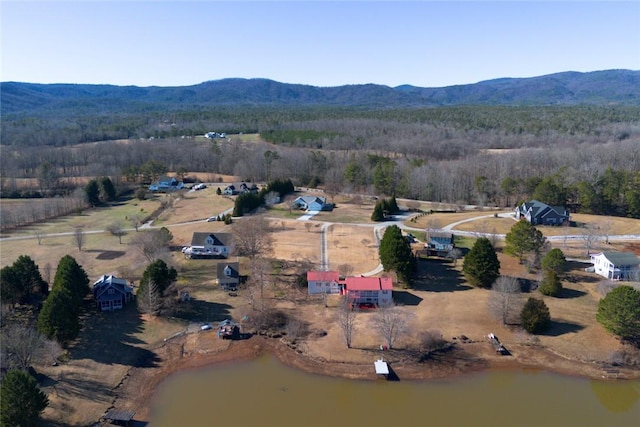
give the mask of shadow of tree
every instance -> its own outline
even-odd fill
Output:
[[[558,320],[552,320],[548,329],[544,332],[539,335],[548,336],[558,336],[563,335],[569,333],[574,333],[584,329],[584,326],[575,323]]]
[[[146,344],[133,335],[142,331],[142,320],[134,304],[129,304],[122,310],[111,312],[90,313],[86,318],[84,327],[76,343],[71,349],[71,358],[76,359],[90,359],[99,363],[110,364],[122,364],[134,367],[155,367],[159,359],[155,353],[142,347]]]
[[[414,282],[412,284],[413,290],[440,292],[451,292],[472,289],[469,285],[464,284],[463,276],[460,271],[456,270],[454,265],[448,260],[428,258],[430,259],[419,259],[417,265],[417,270]]]
[[[587,292],[575,289],[567,288],[563,288],[562,291],[558,297],[558,298],[565,299],[569,299],[578,298],[583,296],[587,294]]]
[[[231,305],[220,303],[193,299],[187,302],[179,304],[175,309],[173,313],[173,317],[186,320],[193,322],[218,322],[232,317],[229,310],[233,307]]]
[[[96,255],[96,259],[103,260],[112,260],[121,257],[125,255],[124,251],[101,250],[87,250],[84,252],[91,253],[98,252],[98,255]]]
[[[424,299],[410,292],[406,291],[393,291],[393,301],[401,305],[418,306],[422,301]]]

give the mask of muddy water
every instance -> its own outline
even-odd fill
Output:
[[[640,382],[603,382],[559,376],[540,372],[489,372],[449,381],[419,382],[356,381],[311,375],[286,367],[272,357],[266,356],[253,361],[219,365],[202,370],[180,373],[165,381],[154,398],[150,427],[203,426],[257,427],[262,426],[294,427],[333,426],[421,426],[484,426],[589,427],[640,427]]]

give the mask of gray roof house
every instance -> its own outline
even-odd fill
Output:
[[[451,251],[454,247],[454,237],[452,233],[444,232],[428,232],[428,241],[425,245],[426,248],[431,249],[438,251]]]
[[[217,282],[223,289],[228,290],[234,290],[239,284],[240,279],[239,268],[239,263],[228,263],[220,262],[217,266]]]
[[[97,307],[103,311],[113,311],[117,309],[121,309],[129,302],[133,299],[133,287],[129,286],[126,280],[117,278],[111,275],[103,275],[92,285],[92,291]]]
[[[534,199],[523,203],[515,209],[515,219],[525,219],[533,225],[561,225],[570,220],[570,214],[566,208],[558,206],[550,206]]]
[[[167,191],[178,190],[184,188],[184,183],[178,181],[175,177],[161,176],[157,182],[152,183],[149,187],[149,191]]]
[[[312,196],[301,196],[294,200],[293,204],[294,208],[300,209],[308,211],[329,211],[333,210],[334,205],[326,202],[326,198],[322,197]]]
[[[232,237],[231,233],[220,233],[194,232],[192,237],[191,246],[182,252],[189,258],[206,257],[215,258],[227,258],[231,251]]]
[[[634,253],[628,252],[620,252],[610,251],[591,255],[591,261],[595,273],[612,280],[640,280],[640,259]]]

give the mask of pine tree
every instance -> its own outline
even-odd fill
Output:
[[[541,263],[543,270],[548,271],[554,271],[557,275],[561,275],[565,271],[566,265],[566,259],[562,251],[558,248],[554,248],[546,254]]]
[[[549,310],[543,300],[530,297],[525,304],[521,312],[521,322],[524,329],[528,332],[534,334],[542,332],[549,327],[551,320]]]
[[[409,243],[402,235],[400,228],[396,224],[387,228],[380,243],[379,252],[381,262],[385,271],[395,270],[401,280],[408,281],[414,266],[415,262]]]
[[[77,304],[73,296],[67,288],[60,288],[52,291],[44,302],[41,310],[38,316],[38,322],[37,326],[40,333],[50,339],[54,339],[59,343],[64,346],[70,341],[74,340],[77,336],[80,330],[79,318],[80,312],[80,308]]]
[[[535,228],[536,227],[524,219],[517,222],[505,236],[505,240],[506,244],[504,249],[506,253],[516,256],[522,261],[527,253],[539,254],[546,242],[546,239],[540,231]]]
[[[4,267],[0,272],[0,285],[2,301],[14,303],[26,303],[35,297],[38,302],[48,294],[48,284],[43,280],[38,268],[34,261],[28,255],[21,255],[12,265]]]
[[[556,297],[559,296],[563,288],[560,280],[557,275],[555,271],[551,270],[547,270],[543,279],[540,284],[539,291],[544,295]]]
[[[109,177],[102,177],[99,182],[100,200],[103,202],[110,202],[116,199],[116,191],[115,187],[113,183]]]
[[[464,259],[463,266],[463,272],[466,279],[472,286],[486,288],[490,288],[495,281],[499,276],[500,264],[495,251],[488,238],[482,237],[475,242],[473,247]]]
[[[49,401],[46,395],[39,389],[36,381],[31,375],[24,371],[18,370],[12,370],[7,373],[2,382],[0,397],[0,426],[5,427],[27,427],[36,426],[40,415],[48,405]]]
[[[616,288],[607,294],[599,303],[596,318],[599,323],[608,331],[624,339],[638,343],[640,342],[640,292],[630,286],[624,285]]]
[[[376,221],[383,221],[384,219],[384,214],[382,204],[378,201],[375,205],[371,218],[371,220]]]
[[[77,306],[82,305],[84,299],[89,292],[89,280],[87,274],[82,267],[78,264],[74,258],[69,255],[66,255],[59,261],[53,283],[52,290],[67,289],[73,298]]]
[[[85,188],[86,198],[87,196],[87,202],[92,206],[98,206],[100,203],[100,188],[96,179],[91,179],[87,184]]]

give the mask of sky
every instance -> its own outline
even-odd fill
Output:
[[[423,87],[440,87],[506,77],[531,77],[565,71],[584,72],[611,69],[640,70],[640,1],[465,1],[267,1],[155,1],[151,0],[15,1],[0,0],[1,56],[0,80],[39,83],[80,83],[148,86],[184,86],[226,78],[267,78],[281,82],[323,86],[370,83],[394,86],[405,84]]]

